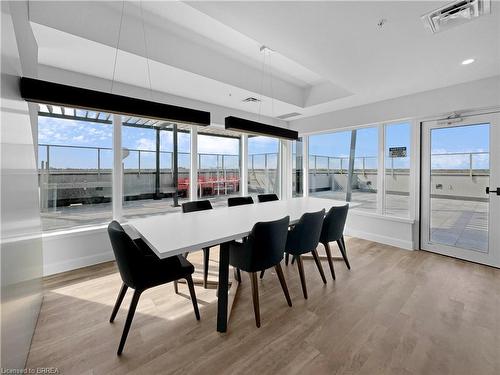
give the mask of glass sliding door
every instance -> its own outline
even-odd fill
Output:
[[[498,222],[500,207],[500,195],[496,193],[499,186],[500,153],[499,149],[500,139],[498,128],[498,115],[485,115],[445,122],[429,122],[423,124],[422,161],[422,222],[421,245],[425,249],[460,258],[498,266],[500,256],[498,246],[499,230],[492,230]]]

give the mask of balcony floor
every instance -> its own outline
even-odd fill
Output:
[[[454,199],[432,198],[431,201],[432,212],[431,219],[431,241],[435,243],[458,247],[466,249],[484,252],[488,251],[488,202],[469,201]],[[408,196],[396,195],[388,195],[386,203],[387,208],[386,213],[393,216],[403,217],[407,216],[408,200]],[[376,194],[365,192],[353,192],[352,197],[352,201],[361,204],[355,209],[370,212],[376,212]],[[345,193],[339,192],[326,191],[312,193],[312,196],[336,199],[345,199]]]
[[[431,240],[434,242],[478,251],[487,252],[488,248],[488,206],[487,202],[481,202],[436,198],[432,198],[432,217]],[[56,210],[42,213],[43,229],[47,231],[64,228],[69,228],[102,224],[111,220],[111,203],[62,207]],[[160,200],[149,199],[124,202],[124,218],[140,217],[180,211],[180,207],[174,207],[171,197]],[[409,197],[400,195],[388,195],[386,203],[387,208],[386,213],[393,216],[406,217]],[[370,212],[376,212],[376,193],[353,192],[352,202],[362,203],[355,209]],[[344,200],[346,195],[341,192],[326,191],[311,193],[312,196]],[[206,197],[211,200],[214,207],[226,206],[229,195]],[[179,204],[186,202],[187,198],[179,198]]]

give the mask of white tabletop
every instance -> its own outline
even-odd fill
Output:
[[[290,224],[295,224],[304,213],[318,211],[324,208],[327,212],[333,206],[342,206],[347,202],[335,200],[310,197],[306,197],[231,207],[215,208],[217,209],[187,213],[172,213],[131,220],[128,223],[155,252],[161,259],[186,252],[217,245],[221,243],[243,238],[248,235],[256,222],[263,221],[270,221],[279,219],[285,216],[290,216]]]

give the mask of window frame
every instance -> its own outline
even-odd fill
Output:
[[[419,129],[415,120],[406,118],[388,121],[383,121],[375,123],[324,130],[316,132],[299,133],[299,137],[303,138],[303,157],[302,164],[304,172],[304,177],[302,182],[303,196],[306,197],[310,196],[309,187],[309,161],[310,137],[318,135],[349,131],[370,128],[377,128],[378,132],[377,191],[375,213],[358,210],[354,207],[353,209],[356,213],[373,216],[380,216],[403,221],[413,221],[417,212],[416,205],[417,173],[418,163],[416,150],[417,150],[419,139]],[[408,216],[403,217],[386,214],[385,199],[385,187],[386,183],[385,179],[386,171],[385,158],[386,130],[388,126],[402,123],[408,123],[410,127],[410,137],[409,142],[410,148],[409,195]]]

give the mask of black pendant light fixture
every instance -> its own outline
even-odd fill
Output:
[[[21,77],[20,84],[21,97],[25,100],[31,102],[97,111],[161,120],[206,126],[210,124],[210,112],[203,111],[156,102],[114,94],[55,83],[31,78]]]
[[[288,129],[280,127],[268,125],[263,123],[244,119],[238,117],[230,116],[225,118],[225,129],[248,133],[252,134],[263,135],[279,138],[291,140],[298,140],[298,132]]]
[[[31,102],[104,112],[161,120],[206,126],[210,125],[210,112],[203,111],[166,104],[151,100],[147,100],[114,94],[113,90],[120,39],[122,27],[125,1],[123,3],[114,61],[113,74],[110,93],[36,79],[24,77],[20,78],[20,89],[21,97],[25,100]],[[153,96],[144,21],[141,2],[141,14],[148,75],[151,97]]]
[[[259,135],[263,135],[285,139],[292,140],[298,140],[298,133],[299,132],[284,128],[270,125],[233,116],[225,117],[225,129],[254,134]],[[265,57],[271,55],[274,51],[268,47],[264,46],[261,46],[260,51],[263,55],[263,70],[262,74],[264,77],[265,71]],[[272,116],[274,116],[274,97],[272,87],[272,72],[270,72]],[[260,120],[263,87],[261,82],[261,97],[259,107],[259,118]]]

